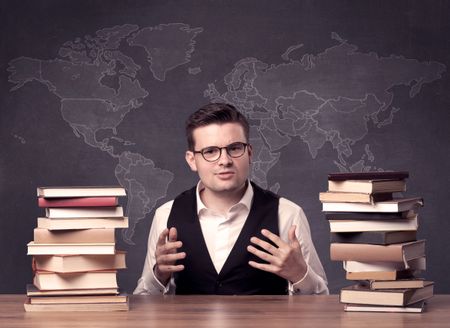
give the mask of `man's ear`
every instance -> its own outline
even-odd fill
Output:
[[[252,163],[252,159],[253,153],[252,147],[249,143],[247,147],[248,151],[249,162],[250,164]]]
[[[195,154],[191,151],[187,150],[185,154],[185,158],[187,163],[191,169],[192,171],[196,172],[197,170],[195,159]]]

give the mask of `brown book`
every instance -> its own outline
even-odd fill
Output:
[[[82,295],[60,296],[37,296],[29,297],[30,304],[82,304],[105,303],[120,303],[127,302],[127,294],[120,294],[118,295]]]
[[[77,197],[112,197],[127,196],[124,188],[120,186],[62,186],[60,187],[37,187],[37,196],[47,198]]]
[[[125,254],[127,253],[116,251],[116,254],[112,255],[44,255],[34,256],[34,264],[35,270],[42,271],[49,271],[61,273],[78,272],[105,270],[111,270],[126,269]]]
[[[392,193],[386,193],[372,194],[368,193],[346,192],[333,192],[329,191],[327,192],[321,192],[319,195],[319,200],[322,202],[340,202],[359,203],[363,203],[372,204],[376,202],[383,201],[392,200],[393,198]]]
[[[37,227],[46,229],[51,230],[60,230],[83,229],[90,229],[113,228],[128,228],[128,217],[120,217],[116,218],[95,218],[63,219],[37,218]]]
[[[116,271],[96,271],[80,273],[58,273],[42,271],[36,271],[34,276],[33,283],[39,290],[55,290],[78,289],[116,288],[118,289],[116,275]]]
[[[26,312],[75,312],[79,311],[86,312],[102,312],[125,311],[129,311],[129,302],[127,297],[127,302],[107,303],[89,303],[71,304],[67,303],[53,304],[31,304],[29,298],[24,304],[24,308]]]
[[[83,255],[86,254],[115,254],[115,243],[82,243],[52,244],[35,244],[33,241],[28,243],[27,247],[28,249],[28,255],[49,255],[64,254],[68,255],[79,254]]]
[[[340,302],[344,303],[376,305],[399,306],[404,306],[418,302],[429,298],[433,296],[433,282],[427,282],[426,286],[422,288],[414,289],[379,290],[370,290],[368,286],[358,284],[342,288],[340,292]]]
[[[356,244],[348,243],[334,243],[330,244],[330,259],[336,261],[361,261],[366,262],[377,261],[398,262],[402,262],[425,256],[425,240],[420,240],[411,242],[387,245]]]
[[[369,286],[371,290],[386,289],[407,289],[422,288],[428,285],[428,282],[423,279],[419,278],[414,278],[416,279],[401,279],[393,281],[374,280],[370,280],[369,282]]]
[[[346,272],[346,280],[358,280],[356,281],[365,280],[392,280],[403,279],[414,278],[415,272],[416,271],[407,269],[405,270],[379,271],[352,272]]]
[[[53,290],[40,290],[32,284],[27,284],[27,296],[31,297],[34,296],[58,296],[81,295],[115,295],[119,294],[118,288],[103,288],[81,289],[75,289]]]
[[[40,244],[42,243],[47,244],[70,243],[115,243],[115,231],[113,228],[95,229],[69,230],[51,230],[40,228],[34,228],[34,244]]]
[[[339,232],[338,233],[332,232],[330,234],[330,243],[348,243],[371,244],[386,245],[391,244],[408,242],[416,240],[416,231],[367,231],[361,232]]]

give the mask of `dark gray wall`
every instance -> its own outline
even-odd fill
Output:
[[[184,120],[189,113],[211,100],[225,100],[233,103],[249,116],[252,126],[252,142],[257,150],[252,174],[255,181],[300,204],[308,216],[315,244],[327,273],[332,293],[347,284],[340,264],[329,260],[328,226],[322,215],[317,193],[325,190],[327,172],[384,169],[410,171],[407,195],[424,196],[425,205],[420,214],[420,237],[427,239],[427,278],[436,281],[436,293],[450,293],[448,239],[450,206],[447,199],[450,137],[449,1],[74,1],[42,1],[3,1],[0,7],[0,194],[1,204],[0,233],[0,293],[22,293],[32,280],[31,261],[26,255],[26,244],[31,240],[37,217],[44,214],[36,205],[36,186],[57,185],[124,185],[130,196],[124,202],[131,222],[130,229],[118,235],[119,247],[128,251],[128,270],[121,272],[119,284],[128,292],[132,291],[142,269],[148,233],[155,208],[195,183],[196,178],[184,163]]]

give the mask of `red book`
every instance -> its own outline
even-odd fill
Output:
[[[117,206],[118,202],[118,197],[75,197],[73,198],[38,198],[38,206],[46,208],[49,207],[106,207]]]

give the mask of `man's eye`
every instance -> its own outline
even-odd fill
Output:
[[[217,149],[215,148],[208,148],[203,150],[203,154],[208,155],[215,154],[213,153],[217,152]]]
[[[242,150],[243,146],[242,144],[233,144],[231,145],[227,148],[231,151],[233,151]]]

